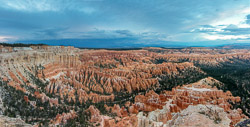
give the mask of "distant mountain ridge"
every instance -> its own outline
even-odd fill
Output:
[[[166,41],[162,41],[146,40],[142,40],[135,38],[94,38],[90,39],[59,39],[39,40],[23,40],[12,42],[9,43],[14,43],[33,44],[45,44],[53,46],[63,45],[64,46],[72,46],[80,48],[129,48],[148,47],[166,47],[170,48],[191,47],[215,47],[228,45],[235,44],[232,42],[228,42],[224,41],[214,42],[207,41],[197,42],[184,42]]]
[[[132,39],[121,38],[119,39],[105,39],[107,40],[101,39],[68,39],[52,40],[48,40],[28,41],[22,41],[10,43],[0,43],[0,45],[12,47],[20,47],[39,46],[45,45],[58,46],[73,46],[77,48],[96,49],[109,49],[122,50],[139,49],[147,47],[169,48],[173,49],[174,48],[180,49],[181,48],[210,48],[229,49],[250,49],[250,43],[238,43],[228,44],[216,45],[204,46],[204,44],[200,46],[196,45],[184,45],[184,42],[177,44],[170,42],[166,44],[146,44],[140,43],[142,44],[131,43]]]

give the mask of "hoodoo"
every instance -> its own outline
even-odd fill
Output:
[[[221,77],[216,79],[207,75],[213,76],[210,69],[217,68],[221,68],[226,64],[238,64],[239,60],[243,62],[249,59],[247,50],[240,50],[225,51],[221,54],[222,50],[192,49],[183,50],[154,48],[148,48],[137,50],[122,51],[78,49],[78,48],[62,46],[34,46],[23,48],[16,48],[1,46],[1,63],[0,74],[1,84],[0,89],[2,93],[0,97],[2,101],[1,110],[3,115],[10,117],[15,117],[20,116],[21,119],[29,124],[40,126],[68,125],[73,124],[77,125],[100,126],[108,127],[111,126],[131,126],[136,127],[153,126],[157,127],[162,126],[195,126],[199,124],[203,126],[202,121],[208,126],[233,126],[244,119],[248,119],[249,113],[248,108],[241,105],[247,102],[244,97],[231,89],[226,82],[222,82]],[[243,92],[247,91],[246,86],[238,86]],[[204,52],[209,52],[210,55],[204,54]],[[191,50],[193,53],[186,55]]]

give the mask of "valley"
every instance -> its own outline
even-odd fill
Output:
[[[120,50],[104,49],[81,49],[69,46],[26,45],[24,46],[0,45],[0,114],[5,120],[7,116],[10,119],[16,118],[29,126],[101,126],[99,127],[120,126],[140,127],[149,126],[159,127],[196,126],[219,126],[223,127],[234,126],[250,117],[250,87],[249,83],[250,71],[250,50],[241,48],[237,49],[226,47],[209,48],[197,47],[181,48],[173,49],[148,47],[144,48]],[[196,121],[195,118],[200,118],[200,121]],[[180,122],[184,120],[188,122]]]

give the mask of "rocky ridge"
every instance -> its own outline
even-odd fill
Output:
[[[157,126],[195,126],[195,124],[199,124],[200,127],[205,125],[210,126],[233,126],[238,122],[243,119],[249,118],[242,114],[241,109],[231,109],[232,105],[227,102],[231,100],[234,104],[240,101],[240,97],[233,97],[229,91],[225,92],[209,85],[207,83],[211,82],[211,80],[215,80],[210,77],[200,81],[180,87],[173,88],[172,91],[164,91],[159,95],[152,91],[150,91],[145,95],[137,95],[135,98],[135,103],[126,105],[128,108],[123,107],[121,108],[117,105],[110,107],[106,106],[106,110],[110,110],[118,116],[114,118],[105,117],[99,114],[98,110],[94,112],[92,110],[92,116],[91,118],[92,122],[101,122],[99,117],[106,118],[101,125],[106,126],[124,126],[128,125],[123,123],[129,123],[130,120],[137,122],[130,125],[142,127]],[[198,117],[202,121],[195,122]],[[114,120],[118,121],[115,125],[113,122]],[[188,121],[185,123],[180,121]],[[93,115],[97,112],[98,115]],[[207,122],[207,124],[202,124],[202,122],[205,123]],[[190,122],[191,119],[194,122]],[[195,110],[196,114],[193,113]],[[137,116],[135,117],[135,113]]]

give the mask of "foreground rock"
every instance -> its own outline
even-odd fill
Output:
[[[32,127],[32,125],[28,124],[27,125],[24,121],[19,118],[12,118],[0,115],[0,127]]]
[[[146,118],[144,115],[144,117],[140,114],[138,114],[138,119],[140,119],[140,121],[148,121],[145,123],[146,122],[141,122],[139,125],[139,127],[155,127],[159,126],[174,127],[200,127],[229,127],[230,125],[231,120],[227,117],[227,113],[221,108],[217,107],[219,106],[211,105],[201,105],[191,106],[191,104],[188,108],[180,112],[175,114],[172,119],[167,122],[158,122],[159,118],[158,118],[154,115],[149,114]]]

